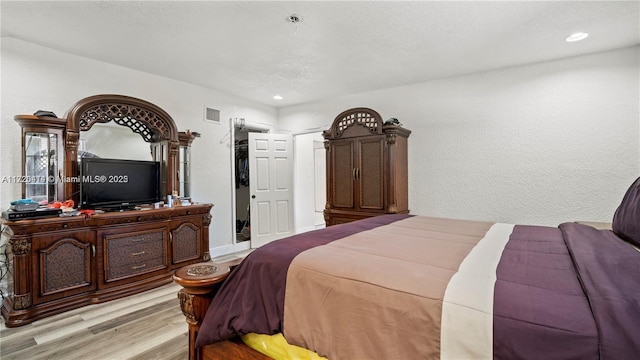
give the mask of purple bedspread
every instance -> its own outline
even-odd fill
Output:
[[[537,226],[515,226],[498,265],[494,294],[494,359],[640,359],[640,253],[610,231],[596,229],[576,223],[565,223],[556,228]],[[205,317],[196,341],[198,347],[252,332],[272,334],[282,331],[286,278],[289,265],[295,256],[304,251],[356,233],[400,220],[408,216],[388,215],[331,227],[298,235],[268,244],[250,254],[229,276],[214,299]]]
[[[300,234],[264,245],[247,256],[238,267],[233,270],[214,298],[206,314],[196,340],[196,347],[254,332],[264,334],[274,334],[282,331],[282,322],[284,311],[284,298],[287,272],[289,265],[295,256],[304,251],[359,232],[395,222],[411,215],[383,215],[355,222],[333,226],[323,229]]]
[[[640,253],[609,231],[595,229],[589,226],[573,223],[565,223],[556,228],[532,226],[516,226],[504,251],[497,269],[497,279],[494,292],[494,359],[639,359],[640,349]]]
[[[588,226],[570,223],[560,225],[565,241],[571,253],[582,285],[591,307],[599,335],[599,354],[601,359],[640,359],[640,252],[632,249],[630,244],[623,241],[612,232],[597,230]]]

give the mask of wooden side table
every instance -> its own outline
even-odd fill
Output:
[[[230,273],[230,268],[228,263],[222,264],[210,262],[204,262],[186,266],[177,270],[173,277],[173,281],[183,287],[178,293],[181,309],[186,318],[189,329],[189,359],[197,359],[199,358],[194,345],[196,337],[205,314],[214,296],[222,283]]]

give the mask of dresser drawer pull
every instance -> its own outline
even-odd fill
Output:
[[[144,238],[134,238],[136,239],[131,239],[131,242],[139,242],[144,240]]]
[[[146,253],[144,252],[146,251],[139,251],[141,252],[132,253],[131,256],[138,256]]]
[[[143,268],[147,265],[145,264],[141,264],[143,265],[134,266],[130,267],[133,269],[131,270],[135,270]]]

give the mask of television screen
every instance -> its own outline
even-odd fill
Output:
[[[153,203],[159,201],[159,162],[150,161],[128,160],[97,158],[83,158],[81,162],[80,179],[80,207],[93,209],[98,208],[130,208],[136,205]]]

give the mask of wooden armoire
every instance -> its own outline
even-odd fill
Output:
[[[393,122],[383,123],[380,113],[368,108],[353,108],[343,112],[336,117],[330,129],[323,132],[325,140],[327,175],[327,199],[324,214],[327,227],[383,214],[398,213],[408,213],[408,169],[407,148],[410,131]]]

